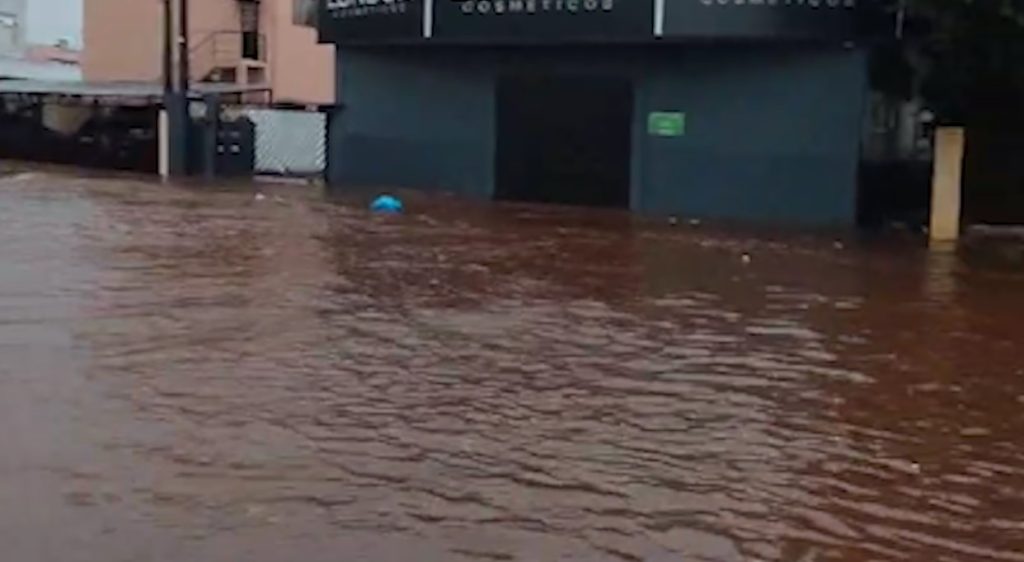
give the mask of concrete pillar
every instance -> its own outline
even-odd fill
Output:
[[[935,148],[933,174],[930,231],[931,242],[939,244],[955,242],[959,237],[961,224],[962,172],[965,149],[965,133],[963,128],[946,127],[937,129],[935,135]]]
[[[335,106],[323,107],[321,110],[325,112],[324,134],[325,136],[325,155],[323,175],[324,184],[329,189],[336,183],[335,179],[338,174],[338,160],[335,153],[337,149],[339,138],[339,132],[335,130],[341,118],[341,111],[339,106]]]
[[[206,112],[203,122],[203,165],[204,177],[209,181],[213,181],[217,176],[218,142],[218,131],[221,114],[220,105],[220,97],[216,94],[206,94],[204,98]]]
[[[170,175],[170,142],[169,119],[168,113],[166,109],[160,109],[158,117],[158,169],[160,177],[166,181]]]
[[[175,92],[166,95],[164,105],[167,113],[168,149],[169,174],[173,177],[184,177],[188,175],[190,167],[189,129],[191,121],[189,114],[188,100],[185,95],[179,92]]]

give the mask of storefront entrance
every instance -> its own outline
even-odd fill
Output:
[[[548,203],[628,208],[630,203],[631,128],[633,108],[633,90],[630,80],[595,76],[508,76],[499,79],[497,90],[497,117],[496,194],[498,199]]]

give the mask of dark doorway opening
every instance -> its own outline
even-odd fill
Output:
[[[260,49],[260,37],[258,31],[243,31],[241,36],[242,44],[242,58],[252,60],[262,60]]]
[[[587,76],[516,76],[500,78],[497,91],[497,125],[496,194],[498,199],[548,203],[627,208],[630,202],[631,127],[633,108],[633,89],[629,79]]]

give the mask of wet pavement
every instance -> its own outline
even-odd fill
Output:
[[[0,543],[9,562],[532,561],[1024,561],[1024,268],[1015,262],[926,253],[916,241],[838,245],[830,238],[788,235],[746,237],[683,224],[673,227],[595,211],[479,205],[447,200],[414,200],[406,217],[371,217],[357,205],[328,203],[296,186],[255,202],[251,193],[209,193],[123,179],[74,178],[36,173],[0,179]]]

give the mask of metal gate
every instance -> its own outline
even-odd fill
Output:
[[[267,174],[293,176],[317,176],[323,173],[326,160],[326,115],[318,111],[260,108],[244,108],[241,112],[255,124],[255,169],[257,174]]]

